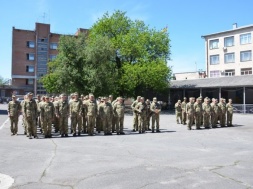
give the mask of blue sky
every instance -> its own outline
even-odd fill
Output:
[[[253,24],[252,8],[253,4],[253,0],[242,0],[240,1],[234,0],[173,0],[96,0],[91,1],[85,0],[12,0],[8,1],[1,1],[0,8],[0,76],[11,79],[12,27],[23,29],[34,30],[35,26],[35,22],[51,23],[51,32],[63,34],[74,34],[78,28],[90,28],[107,10],[110,14],[115,10],[119,10],[126,11],[128,16],[132,19],[138,19],[143,21],[152,28],[160,30],[167,26],[171,42],[171,60],[167,64],[172,67],[174,73],[191,71],[195,71],[199,69],[205,70],[205,51],[204,40],[200,37],[203,35],[222,31],[232,29],[232,24],[237,23],[239,27],[246,25]]]

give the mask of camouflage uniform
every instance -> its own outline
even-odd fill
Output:
[[[135,106],[139,103],[141,96],[138,96],[136,100],[132,103],[131,107],[133,111],[133,129],[134,133],[136,131],[138,131],[138,113],[135,109]]]
[[[147,112],[146,125],[146,130],[151,130],[150,127],[150,121],[152,114],[151,110],[150,109],[151,103],[150,105],[150,101],[148,98],[146,101],[147,108]]]
[[[82,123],[81,117],[82,119],[82,107],[83,109],[82,101],[78,98],[78,94],[76,93],[74,94],[75,98],[75,99],[72,100],[70,104],[70,117],[71,115],[72,124],[73,136],[76,136],[76,128],[78,124],[78,134],[80,137],[82,128],[82,124],[81,121]]]
[[[96,132],[97,130],[99,134],[102,129],[102,118],[98,112],[96,119]],[[100,106],[104,105],[103,104],[103,102],[101,98],[102,97],[97,98],[99,99],[97,102],[97,106],[99,111]]]
[[[224,101],[223,98],[221,102],[218,103],[220,104],[218,104],[221,110],[219,117],[220,119],[220,126],[223,127],[225,126],[226,120],[226,110],[227,112],[226,107],[226,105],[223,101]]]
[[[187,102],[186,97],[184,97],[184,101],[181,103],[182,111],[182,122],[185,126],[187,118],[186,110],[186,106]]]
[[[27,98],[31,98],[25,101],[24,108],[24,114],[26,118],[28,128],[29,138],[31,139],[33,135],[35,139],[36,137],[37,139],[37,129],[36,125],[37,109],[37,105],[35,101],[35,100],[32,99],[32,93],[29,93],[29,97]]]
[[[55,128],[55,132],[56,134],[59,130],[59,119],[56,115],[55,113],[54,115],[53,122]],[[57,97],[55,97],[53,104],[55,109],[56,108],[58,103],[59,103],[59,98]]]
[[[201,102],[199,98],[198,98],[196,103],[194,105],[195,117],[195,121],[196,129],[200,129],[201,124],[202,116],[203,111]]]
[[[114,133],[116,130],[116,123],[117,119],[113,113],[112,122],[112,132]],[[111,101],[112,108],[116,102],[117,104],[118,98],[112,102]]]
[[[83,114],[82,121],[82,125],[83,129],[82,127],[83,133],[87,133],[87,115],[86,108],[85,108],[88,98],[88,96],[85,96],[83,102],[83,110],[82,114],[83,112],[82,116]]]
[[[95,121],[97,114],[97,105],[95,100],[93,99],[95,97],[92,95],[90,95],[90,99],[87,102],[85,107],[86,107],[87,116],[88,120],[88,134],[91,136],[93,136],[94,133]],[[91,98],[92,96],[93,98]]]
[[[28,129],[26,119],[24,113],[24,106],[26,99],[27,101],[27,97],[25,94],[24,99],[25,100],[21,101],[20,105],[21,103],[22,115],[23,115],[22,118],[22,122],[24,130],[24,135],[30,136],[28,134]]]
[[[152,105],[151,103],[150,109],[152,113],[152,133],[154,133],[155,125],[156,122],[156,132],[160,132],[159,127],[161,126],[159,125],[160,117],[161,105],[157,102],[157,98],[155,96],[153,99]]]
[[[21,110],[21,106],[19,102],[17,101],[16,100],[16,96],[13,95],[12,98],[14,99],[8,103],[8,115],[10,119],[11,125],[10,129],[12,134],[13,135],[17,135],[18,129],[18,122],[19,114]]]
[[[227,113],[227,126],[234,126],[232,125],[233,111],[233,106],[232,101],[230,98],[229,101],[226,105]]]
[[[192,96],[190,99],[190,102],[187,103],[186,108],[187,120],[187,124],[188,130],[191,130],[191,126],[192,128],[195,113],[194,104],[194,99]]]
[[[220,113],[221,110],[217,103],[216,98],[215,101],[211,104],[213,111],[212,115],[211,116],[211,124],[213,128],[216,128],[217,126],[218,117]]]
[[[40,107],[45,103],[45,95],[44,97],[43,95],[41,100],[38,104],[38,111],[40,111]],[[41,126],[40,130],[42,134],[44,132],[43,123],[43,119],[42,119],[40,114],[40,118],[39,118]]]
[[[107,99],[106,98],[102,99],[105,101],[101,106],[100,104],[99,111],[99,115],[101,116],[102,122],[104,133],[104,135],[111,135],[112,133],[111,134],[112,129],[111,125],[112,123],[113,109],[111,103],[107,102]]]
[[[177,124],[179,124],[179,119],[181,124],[182,124],[182,111],[181,102],[179,99],[178,101],[175,105],[175,109],[176,119]]]
[[[146,125],[147,110],[147,106],[145,102],[144,103],[144,98],[142,97],[141,96],[140,101],[135,107],[135,109],[138,114],[138,127],[139,133],[144,133],[146,128],[145,129]]]
[[[36,125],[38,125],[41,129],[41,125],[40,112],[40,108],[39,103],[41,102],[40,95],[37,95],[37,99],[35,100],[37,105],[38,110],[38,114],[36,120]]]
[[[113,107],[113,111],[114,115],[116,118],[116,131],[118,135],[121,134],[126,134],[123,132],[124,122],[124,117],[125,105],[123,104],[123,100],[120,96],[118,99],[118,102],[115,103]]]
[[[43,120],[43,127],[45,138],[51,138],[52,123],[54,116],[54,105],[53,103],[49,101],[49,97],[46,97],[46,103],[45,101],[41,107],[40,106],[41,113],[40,111],[41,115],[41,119]]]
[[[210,118],[212,114],[212,110],[213,111],[211,106],[209,102],[209,99],[205,99],[205,101],[202,106],[203,110],[203,124],[205,128],[211,128],[210,122]]]

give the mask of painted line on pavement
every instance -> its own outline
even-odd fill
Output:
[[[9,118],[0,126],[0,131],[4,126],[9,120]]]
[[[2,174],[0,172],[0,188],[3,189],[7,189],[11,187],[14,182],[14,179],[8,175]]]

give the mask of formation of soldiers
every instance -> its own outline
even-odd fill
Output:
[[[222,98],[221,97],[218,103],[218,99],[212,98],[212,102],[210,102],[210,100],[207,96],[202,102],[202,97],[197,98],[195,103],[195,98],[190,96],[188,104],[187,102],[187,98],[185,96],[183,102],[180,100],[175,104],[176,120],[178,124],[180,123],[186,125],[187,122],[187,127],[190,131],[195,123],[196,129],[201,129],[202,124],[205,128],[217,128],[218,120],[221,127],[229,126],[233,126],[232,124],[233,112],[233,108],[232,99],[229,99],[227,104],[226,99]]]
[[[77,93],[71,94],[69,101],[66,94],[62,94],[58,97],[41,96],[37,95],[37,99],[35,101],[31,92],[24,96],[24,100],[20,103],[16,100],[16,95],[12,95],[12,101],[9,102],[8,107],[8,112],[11,122],[11,131],[12,135],[17,135],[18,129],[18,118],[21,111],[23,115],[23,120],[24,134],[31,139],[34,138],[38,138],[37,131],[38,128],[45,138],[52,138],[52,128],[54,127],[56,133],[60,133],[61,137],[68,137],[69,131],[68,126],[68,121],[70,117],[70,126],[71,130],[70,133],[74,136],[80,136],[83,132],[93,137],[95,126],[98,133],[103,131],[105,135],[111,135],[115,132],[119,135],[124,135],[124,117],[125,107],[122,96],[114,100],[112,95],[105,97],[99,97],[97,101],[95,99],[93,93],[86,96],[81,95],[81,99]],[[143,97],[138,97],[136,101],[133,103],[132,107],[134,111],[134,131],[138,131],[142,133],[149,128],[150,117],[152,117],[152,131],[154,131],[154,125],[156,121],[156,131],[159,132],[159,113],[161,109],[155,97],[151,105],[148,99],[145,104]]]

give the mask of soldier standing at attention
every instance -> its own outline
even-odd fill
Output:
[[[179,124],[179,119],[181,124],[182,124],[182,113],[181,100],[178,100],[176,104],[175,105],[175,111],[177,124]]]
[[[113,134],[116,130],[116,119],[117,119],[113,114],[112,123],[112,132]],[[113,102],[112,100],[111,106],[112,104],[112,108],[117,101],[118,103],[118,99],[117,97]]]
[[[159,120],[160,122],[160,117],[161,105],[157,102],[157,98],[155,96],[153,99],[152,105],[151,103],[150,109],[152,113],[152,133],[154,133],[155,125],[156,122],[156,132],[160,132],[159,127],[160,129]]]
[[[55,132],[56,134],[59,130],[59,118],[55,116],[57,115],[55,114],[54,113],[53,123],[55,128]],[[59,103],[59,98],[57,95],[54,99],[53,106],[54,104],[54,110],[56,108],[58,103]]]
[[[36,119],[37,115],[37,106],[35,100],[33,100],[33,93],[28,93],[28,98],[25,102],[24,107],[24,114],[27,122],[29,137],[29,139],[32,139],[32,136],[34,136],[34,138],[38,138],[37,135]]]
[[[41,128],[40,112],[40,108],[39,104],[41,101],[41,96],[39,95],[37,95],[37,99],[35,100],[38,108],[38,114],[36,120],[36,125],[37,125]]]
[[[212,113],[212,108],[210,104],[210,100],[207,96],[204,100],[204,102],[202,106],[203,110],[203,124],[206,129],[208,128],[212,128],[210,124],[210,120]]]
[[[217,126],[218,116],[220,113],[220,107],[218,105],[218,100],[214,98],[212,103],[211,106],[213,111],[211,117],[211,122],[212,128],[216,128]]]
[[[18,120],[21,110],[21,106],[19,102],[17,101],[16,100],[16,96],[14,95],[12,95],[12,102],[11,100],[8,104],[8,116],[10,119],[11,124],[10,128],[12,137],[13,135],[17,135],[18,129]]]
[[[146,125],[146,130],[148,131],[152,130],[150,128],[150,119],[152,115],[152,113],[150,109],[150,104],[151,106],[150,101],[148,98],[146,101],[147,108],[147,112]]]
[[[221,127],[225,127],[226,119],[226,104],[224,103],[225,101],[225,99],[221,98],[219,103],[218,106],[219,106],[221,111],[219,116],[220,120],[220,125]]]
[[[138,113],[135,109],[135,107],[140,101],[141,96],[137,96],[137,99],[132,103],[131,107],[133,111],[133,132],[138,131]]]
[[[26,121],[24,114],[24,106],[25,102],[27,99],[27,95],[24,95],[24,100],[22,100],[20,104],[21,104],[22,113],[23,117],[22,115],[22,120],[23,124],[22,122],[24,130],[24,135],[30,136],[28,135],[28,131],[27,127],[28,129]]]
[[[227,112],[227,124],[228,128],[230,126],[234,126],[232,124],[233,112],[233,108],[232,99],[229,99],[229,100],[226,106]]]
[[[61,98],[57,104],[56,105],[55,110],[56,116],[59,120],[59,127],[61,135],[61,137],[68,137],[68,125],[69,109],[69,103],[68,103],[66,94],[61,94]]]
[[[97,114],[97,105],[93,94],[89,94],[89,100],[87,102],[85,107],[86,107],[87,116],[88,122],[88,134],[89,136],[93,136],[94,133],[95,121]]]
[[[84,96],[83,102],[82,100],[83,105],[82,116],[83,114],[82,121],[82,128],[83,126],[82,131],[83,133],[87,133],[87,115],[86,108],[85,107],[87,102],[89,98],[88,95]]]
[[[192,127],[195,113],[194,104],[194,97],[190,97],[189,101],[186,106],[187,122],[187,126],[188,130],[189,130],[193,129],[190,127]]]
[[[102,129],[102,119],[99,113],[98,112],[96,119],[96,132],[97,130],[99,134]],[[102,97],[98,97],[97,102],[97,104],[98,110],[102,104],[103,106],[104,100],[103,102]]]
[[[51,102],[50,101],[49,96],[46,96],[45,98],[45,102],[43,104],[40,108],[41,112],[41,118],[43,121],[43,127],[45,138],[50,138],[52,137],[51,133],[52,127],[52,122],[54,118],[54,104]]]
[[[37,105],[38,110],[40,113],[40,107],[44,104],[46,100],[45,101],[45,96],[43,96],[42,95],[41,100]],[[43,121],[41,117],[41,114],[39,119],[40,119],[41,128],[40,126],[40,131],[42,134],[44,129],[43,126]]]
[[[186,97],[182,98],[185,100],[181,103],[182,111],[182,124],[186,125],[186,118],[187,120],[186,110],[187,98]]]
[[[111,125],[112,123],[113,109],[111,103],[109,103],[107,98],[105,96],[103,99],[104,102],[103,105],[101,105],[99,109],[99,113],[101,116],[103,125],[104,135],[112,135],[112,129]]]
[[[72,122],[73,136],[76,136],[76,128],[78,124],[78,136],[82,135],[81,134],[82,126],[81,120],[82,116],[82,106],[83,108],[82,101],[79,99],[78,94],[79,93],[74,93],[74,99],[71,101],[70,106],[70,114]]]
[[[201,120],[203,112],[202,107],[202,103],[200,98],[197,98],[196,103],[194,105],[195,117],[195,121],[196,129],[200,129],[201,124]]]
[[[124,122],[124,116],[125,106],[123,102],[123,98],[121,97],[117,97],[118,101],[114,104],[113,109],[114,116],[116,117],[116,129],[117,135],[121,135],[120,134],[124,135],[125,133],[123,132]]]
[[[145,100],[143,96],[142,98],[141,96],[140,101],[135,107],[135,109],[138,114],[138,129],[140,134],[143,133],[145,133],[146,125],[147,110],[147,106],[144,100]]]

